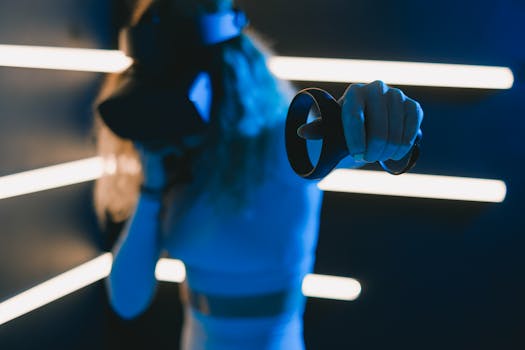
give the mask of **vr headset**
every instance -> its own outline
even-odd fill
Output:
[[[136,25],[122,28],[119,38],[119,48],[134,60],[133,65],[124,73],[117,89],[96,107],[105,124],[118,136],[147,144],[161,144],[166,142],[175,145],[180,144],[184,138],[202,134],[206,129],[209,122],[213,95],[212,88],[213,84],[210,74],[210,50],[216,45],[238,37],[248,22],[243,12],[234,9],[222,12],[203,14],[195,18],[174,17],[167,9],[167,1],[154,1]]]

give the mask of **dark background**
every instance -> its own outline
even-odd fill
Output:
[[[310,298],[305,317],[305,336],[308,349],[525,349],[525,235],[522,225],[524,135],[525,127],[524,81],[525,65],[525,2],[516,0],[480,1],[361,0],[247,1],[239,2],[250,16],[253,27],[259,30],[278,53],[286,55],[418,61],[509,66],[514,70],[516,82],[512,90],[496,91],[403,87],[406,94],[420,101],[425,111],[423,152],[414,172],[501,179],[507,183],[508,193],[504,203],[490,204],[333,193],[325,194],[316,268],[316,272],[355,277],[364,285],[361,297],[350,303]],[[0,67],[0,176],[95,155],[91,133],[92,103],[103,74]],[[0,201],[0,302],[98,255],[105,240],[96,224],[91,201],[92,182]],[[178,348],[181,314],[176,284],[161,283],[154,304],[142,317],[129,323],[119,320],[108,307],[103,282],[99,282],[0,326],[0,349],[57,349],[126,348],[133,345],[143,348]],[[113,3],[101,0],[0,0],[0,43],[98,48],[114,48]],[[340,96],[346,85],[314,83]],[[298,87],[312,86],[302,82]]]

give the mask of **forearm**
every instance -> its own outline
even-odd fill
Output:
[[[123,231],[114,249],[114,261],[108,281],[110,302],[115,311],[124,318],[131,318],[136,316],[148,306],[154,294],[156,282],[154,273],[156,264],[160,254],[161,249],[158,232],[158,217],[162,204],[158,201],[141,195],[133,215]]]

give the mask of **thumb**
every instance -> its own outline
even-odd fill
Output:
[[[324,134],[322,119],[320,117],[309,123],[303,124],[297,131],[297,135],[302,138],[308,140],[318,140],[323,138]]]

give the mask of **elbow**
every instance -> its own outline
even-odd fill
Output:
[[[120,317],[127,320],[133,319],[141,315],[150,305],[154,295],[155,287],[156,283],[153,276],[153,281],[138,281],[133,279],[133,276],[121,276],[112,272],[107,280],[107,286],[109,302],[111,307],[116,314]]]
[[[140,307],[136,304],[123,303],[121,300],[110,299],[110,303],[113,311],[122,319],[127,320],[131,320],[136,318],[142,314],[145,311],[146,307]]]
[[[137,317],[143,313],[148,306],[143,303],[137,303],[133,301],[127,300],[121,297],[117,297],[114,295],[110,295],[109,300],[112,309],[121,319],[129,320],[133,319]]]

